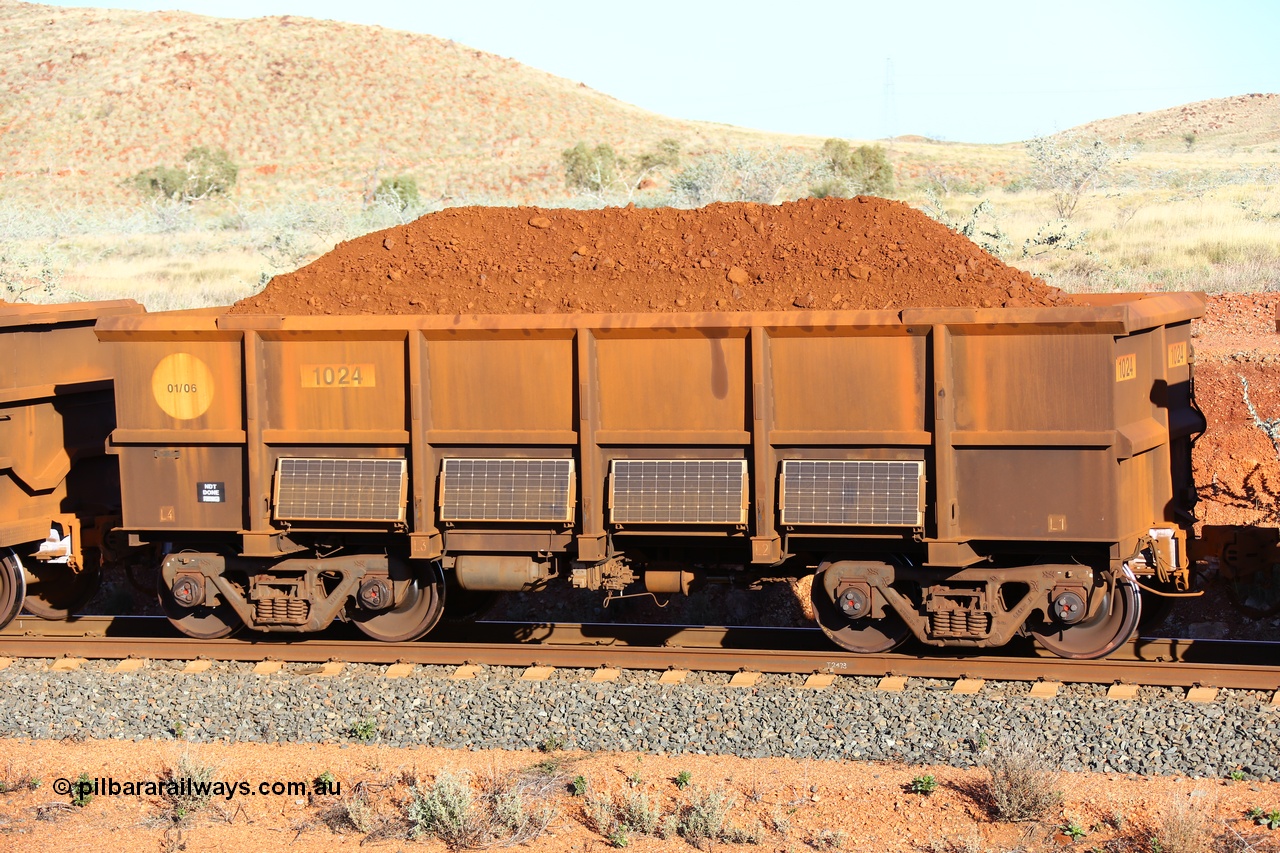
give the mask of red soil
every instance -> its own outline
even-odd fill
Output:
[[[1220,294],[1209,297],[1205,319],[1193,323],[1196,398],[1208,421],[1207,433],[1196,442],[1193,456],[1201,502],[1197,513],[1206,524],[1252,524],[1275,525],[1280,519],[1280,453],[1247,410],[1243,380],[1248,382],[1248,397],[1262,421],[1280,417],[1280,335],[1276,334],[1276,308],[1280,292]]]
[[[882,309],[912,307],[1006,307],[1056,305],[1068,301],[1063,293],[996,259],[965,238],[900,202],[870,197],[851,199],[811,199],[781,205],[715,204],[697,210],[617,208],[594,210],[465,207],[445,210],[401,226],[343,243],[305,268],[275,277],[263,292],[234,305],[233,313],[332,314],[455,314],[777,310],[797,308]]]

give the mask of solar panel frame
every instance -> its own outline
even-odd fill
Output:
[[[572,523],[576,508],[576,465],[572,458],[483,458],[457,457],[442,460],[439,486],[438,511],[442,522],[513,522]]]
[[[746,459],[616,459],[611,461],[609,492],[610,519],[613,524],[695,524],[746,525],[749,504],[749,490]]]
[[[273,502],[273,517],[278,520],[293,521],[367,522],[403,523],[406,515],[407,459],[394,458],[281,457],[277,461]]]
[[[779,490],[780,523],[787,526],[921,527],[923,523],[924,462],[919,460],[783,460]]]

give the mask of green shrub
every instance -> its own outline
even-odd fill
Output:
[[[372,719],[366,719],[352,723],[351,728],[351,735],[356,739],[362,742],[367,743],[373,740],[377,734],[377,723]]]
[[[811,194],[821,191],[831,196],[844,197],[861,194],[887,196],[893,192],[895,184],[893,170],[883,146],[862,145],[854,149],[844,140],[832,138],[825,141],[820,154],[821,165],[833,176],[812,189]]]
[[[72,791],[71,804],[76,807],[83,807],[88,805],[94,797],[92,790],[94,783],[86,772],[82,772],[77,779]]]
[[[642,153],[637,159],[636,164],[640,171],[645,172],[654,171],[665,168],[672,168],[679,165],[681,156],[681,146],[679,141],[672,138],[663,138],[655,151]]]
[[[176,167],[159,165],[142,170],[126,181],[127,185],[145,195],[178,201],[193,201],[227,193],[235,183],[238,176],[239,168],[224,149],[198,146],[190,149],[183,157],[183,165]]]
[[[420,203],[420,197],[416,179],[408,175],[401,175],[381,180],[374,194],[375,198],[401,210],[416,206]]]
[[[914,778],[909,786],[912,793],[917,793],[926,796],[930,795],[937,787],[937,782],[934,776],[930,775],[922,775]]]
[[[313,780],[313,785],[318,795],[326,795],[335,794],[340,792],[340,784],[334,774],[330,771],[326,770]]]
[[[598,193],[606,190],[616,181],[619,165],[619,159],[613,147],[606,143],[599,144],[593,149],[586,142],[580,141],[576,146],[562,152],[562,160],[565,170],[565,181],[568,188]]]
[[[811,187],[809,191],[811,197],[822,199],[827,198],[849,198],[855,194],[847,181],[839,178],[828,178]]]
[[[183,195],[187,180],[187,174],[185,170],[174,167],[155,166],[141,171],[129,179],[130,186],[144,194],[170,199],[180,199]]]
[[[240,168],[232,161],[226,149],[198,146],[189,150],[183,157],[188,177],[187,196],[196,199],[225,194],[235,184]]]

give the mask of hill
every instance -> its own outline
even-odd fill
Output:
[[[120,182],[148,167],[177,164],[197,144],[225,148],[242,168],[235,195],[256,202],[291,197],[301,188],[356,199],[383,178],[410,173],[426,199],[447,203],[563,203],[566,197],[560,153],[580,141],[610,144],[623,155],[652,151],[663,138],[675,138],[687,156],[735,148],[760,150],[777,146],[814,155],[824,140],[668,118],[518,62],[435,37],[383,28],[287,16],[237,20],[178,13],[64,8],[0,1],[0,196],[27,202],[74,200],[79,205],[137,200]],[[1248,95],[1092,122],[1078,131],[1142,142],[1147,151],[1183,152],[1188,132],[1202,149],[1274,145],[1280,123],[1280,95]],[[988,146],[899,137],[892,153],[900,184],[940,180],[944,186],[1001,186],[1026,169],[1021,145]]]
[[[1156,111],[1135,113],[1091,122],[1073,129],[1077,133],[1113,141],[1124,140],[1141,143],[1150,150],[1185,150],[1191,137],[1191,147],[1198,145],[1211,145],[1218,148],[1258,146],[1273,150],[1280,142],[1280,95],[1273,93],[1256,93],[1197,102]]]
[[[822,140],[779,136],[721,125],[680,121],[642,110],[577,83],[448,40],[382,28],[285,16],[236,21],[174,12],[149,13],[0,3],[0,190],[12,194],[34,189],[93,201],[120,194],[119,181],[149,166],[177,163],[193,145],[225,147],[244,168],[240,180],[246,197],[263,198],[297,185],[359,190],[378,177],[412,172],[426,197],[531,201],[564,195],[561,151],[581,140],[610,143],[621,151],[651,150],[664,137],[678,138],[686,152],[785,144],[816,149]]]

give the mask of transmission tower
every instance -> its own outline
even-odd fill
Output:
[[[885,72],[883,115],[884,133],[888,139],[891,150],[896,136],[896,98],[893,59],[886,57]]]

